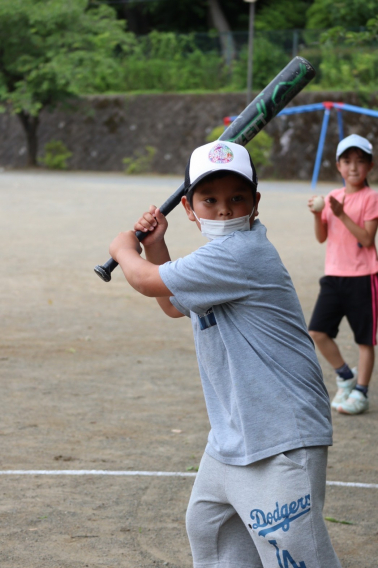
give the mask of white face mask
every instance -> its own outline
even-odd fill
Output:
[[[198,218],[193,209],[193,214],[201,226],[201,233],[209,240],[225,236],[235,231],[250,231],[250,219],[254,213],[255,207],[253,207],[251,214],[245,216],[227,220],[213,220]]]

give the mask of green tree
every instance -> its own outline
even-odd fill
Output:
[[[285,0],[285,3],[280,0],[263,0],[263,2],[257,4],[256,22],[255,26],[257,30],[267,31],[272,30],[277,30],[300,29],[305,27],[306,23],[306,15],[307,11],[313,2],[312,0]]]
[[[367,21],[364,31],[353,31],[340,26],[334,27],[321,34],[322,61],[320,65],[322,84],[328,88],[338,88],[342,85],[347,85],[349,89],[361,92],[375,92],[378,79],[378,55],[376,47],[378,43],[378,16]]]
[[[28,150],[28,166],[37,166],[37,132],[41,110],[51,108],[62,102],[83,92],[97,92],[111,87],[112,77],[117,77],[118,63],[115,54],[117,50],[127,50],[130,42],[133,38],[124,32],[125,23],[116,20],[116,15],[112,9],[104,5],[93,6],[85,0],[0,0],[0,101],[8,105],[13,113],[18,116],[26,134]]]
[[[336,26],[321,35],[321,43],[324,45],[330,45],[332,47],[338,43],[342,42],[355,47],[362,47],[374,45],[378,44],[378,14],[377,16],[368,20],[364,30],[358,32],[346,29],[341,26]]]
[[[378,0],[314,0],[307,12],[307,23],[306,27],[309,29],[326,29],[338,26],[342,26],[346,28],[357,28],[361,26],[365,26],[368,20],[378,15]]]

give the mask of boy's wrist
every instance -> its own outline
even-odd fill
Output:
[[[148,243],[149,242],[146,243],[142,241],[143,246],[146,251],[149,250],[153,251],[154,250],[159,250],[162,248],[166,248],[166,245],[164,237],[161,238],[161,239],[153,241],[154,242]]]
[[[166,244],[164,238],[154,242],[146,246],[144,245],[145,256],[148,261],[154,264],[160,265],[170,260],[168,249]]]

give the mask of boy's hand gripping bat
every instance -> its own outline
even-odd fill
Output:
[[[244,146],[260,132],[315,76],[315,71],[311,64],[304,58],[296,56],[271,82],[243,111],[236,120],[232,122],[218,140],[233,142]],[[160,208],[161,213],[166,216],[170,212],[179,204],[186,188],[184,182],[164,203]],[[119,264],[111,258],[103,266],[97,265],[93,270],[106,282],[111,281],[111,273]],[[148,233],[137,231],[136,235],[140,242]]]

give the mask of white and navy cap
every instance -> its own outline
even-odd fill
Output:
[[[368,154],[372,155],[373,151],[373,147],[369,140],[363,137],[356,134],[353,134],[340,141],[337,147],[336,154],[336,160],[347,150],[353,147],[358,148]]]
[[[257,187],[258,181],[255,168],[253,164],[248,150],[244,147],[238,144],[232,142],[217,140],[217,141],[198,147],[192,154],[187,165],[185,175],[185,184],[186,192],[193,189],[198,183],[208,176],[219,171],[223,171],[239,175]]]

